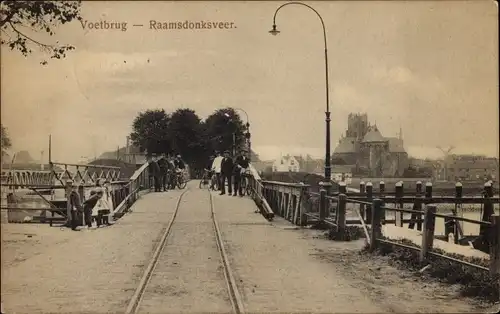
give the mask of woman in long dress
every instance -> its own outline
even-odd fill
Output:
[[[111,183],[108,181],[107,180],[104,184],[104,189],[105,189],[103,197],[107,200],[106,201],[109,211],[107,222],[109,225],[113,224],[113,215],[114,207],[112,194],[112,190]]]

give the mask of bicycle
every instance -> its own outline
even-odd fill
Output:
[[[212,190],[214,191],[218,191],[219,189],[219,181],[217,180],[217,176],[215,172],[213,172],[210,178],[211,186]]]
[[[204,172],[202,176],[200,181],[199,186],[200,189],[205,188],[210,188],[211,178],[212,180],[211,172],[210,170],[204,169]]]
[[[243,194],[244,195],[252,196],[252,188],[249,181],[250,174],[248,170],[244,170],[241,175],[241,186]]]
[[[183,172],[182,171],[178,171],[175,175],[176,185],[179,189],[183,189],[187,186],[187,182],[184,178]]]

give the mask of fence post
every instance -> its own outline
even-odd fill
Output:
[[[493,197],[493,189],[492,185],[490,181],[489,181],[484,184],[484,191],[483,193],[484,197],[483,199],[484,203],[483,208],[483,215],[481,219],[483,221],[490,221],[491,217],[494,213],[494,209],[493,204],[490,198]],[[484,225],[480,225],[480,230],[479,235],[481,236],[488,242],[489,239],[487,237],[488,230],[488,226]]]
[[[306,226],[307,224],[307,214],[306,216],[307,210],[308,208],[307,203],[309,199],[307,191],[309,189],[306,187],[302,187],[301,190],[301,194],[300,201],[301,199],[300,210],[300,226]]]
[[[367,202],[372,202],[373,200],[373,186],[371,182],[367,182],[369,183],[366,183],[366,192]],[[367,224],[371,224],[372,220],[372,205],[367,205],[366,208],[366,222]]]
[[[71,205],[70,194],[71,194],[73,182],[71,180],[67,180],[65,183],[65,192],[67,208],[67,226],[70,227],[71,225],[71,209],[72,211]]]
[[[338,198],[337,215],[336,219],[337,227],[337,238],[341,241],[345,239],[346,223],[346,209],[347,195],[345,194],[339,194]]]
[[[365,206],[364,204],[360,204],[359,206],[360,212],[360,216],[361,214],[362,219],[366,221],[365,210]],[[359,191],[360,189],[360,194],[364,194],[365,192],[365,182],[363,181],[361,181]]]
[[[395,188],[395,207],[398,208],[402,208],[401,203],[403,195],[403,188],[402,181],[400,181],[396,183]],[[403,212],[399,211],[395,211],[395,225],[398,227],[403,227]]]
[[[320,191],[319,218],[320,222],[323,222],[325,218],[326,214],[327,206],[326,191],[325,189],[321,189]]]
[[[380,219],[380,214],[381,210],[382,200],[378,199],[374,199],[372,203],[371,219],[370,242],[370,252],[373,252],[377,247],[377,239],[382,236],[382,231]]]
[[[80,185],[78,187],[78,192],[82,206],[83,206],[83,203],[85,200],[84,190],[84,186],[81,184],[84,184],[83,180]],[[85,212],[83,211],[82,210],[81,215],[77,215],[79,223],[79,225],[83,226],[85,221]]]
[[[463,195],[463,187],[461,182],[457,182],[455,185],[455,203],[454,210],[452,211],[454,216],[457,216],[458,212],[458,209],[461,205],[461,199]],[[459,237],[463,237],[463,232],[462,227],[458,221],[453,220],[454,224],[453,225],[454,229],[453,230],[454,235],[455,243],[458,243]]]
[[[385,193],[385,183],[384,181],[380,181],[379,185],[380,197],[384,197]]]
[[[491,276],[496,276],[500,275],[500,215],[495,214],[491,216],[490,220],[492,224],[490,227],[490,235],[489,239],[490,249],[490,268],[489,266]]]
[[[435,221],[436,205],[426,205],[424,212],[424,231],[422,234],[422,242],[420,254],[420,262],[423,263],[427,257],[429,250],[431,250],[433,246],[434,235],[435,229]]]

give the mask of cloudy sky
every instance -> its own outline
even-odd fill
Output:
[[[71,162],[125,145],[125,137],[131,130],[131,122],[138,112],[150,108],[163,108],[170,112],[181,107],[190,107],[204,118],[215,109],[227,106],[243,108],[249,114],[254,148],[264,158],[275,158],[281,153],[308,153],[322,157],[324,150],[325,70],[321,23],[315,14],[304,7],[291,5],[281,9],[277,17],[279,36],[269,35],[275,9],[284,2],[83,2],[82,15],[85,21],[127,22],[127,31],[84,29],[78,21],[60,28],[54,38],[32,35],[43,42],[57,40],[77,47],[65,60],[50,61],[45,67],[39,64],[44,55],[38,52],[27,58],[2,47],[1,68],[1,121],[8,128],[16,150],[28,149],[36,159],[42,150],[47,151],[48,134],[53,137],[53,160]],[[348,112],[366,112],[371,122],[376,122],[384,136],[396,136],[401,125],[407,151],[417,157],[438,157],[441,153],[434,147],[454,145],[457,153],[475,153],[498,155],[498,9],[493,1],[357,2],[309,2],[323,17],[327,31],[332,119],[332,148],[346,129]],[[162,22],[207,21],[234,22],[233,29],[200,30],[155,30],[149,28],[150,20]]]

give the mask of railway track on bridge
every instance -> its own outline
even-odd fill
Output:
[[[186,311],[187,302],[199,303],[197,312],[211,310],[201,305],[205,300],[207,305],[220,304],[212,312],[222,312],[245,313],[241,296],[234,278],[217,220],[212,194],[207,190],[205,201],[199,199],[199,203],[205,212],[189,213],[194,208],[186,208],[190,194],[189,188],[179,196],[172,216],[168,224],[162,233],[161,238],[133,296],[130,300],[125,313],[128,314],[158,312],[173,312]],[[194,296],[186,297],[194,291],[185,291],[188,287],[195,291]],[[196,215],[195,221],[187,221],[190,215]]]

